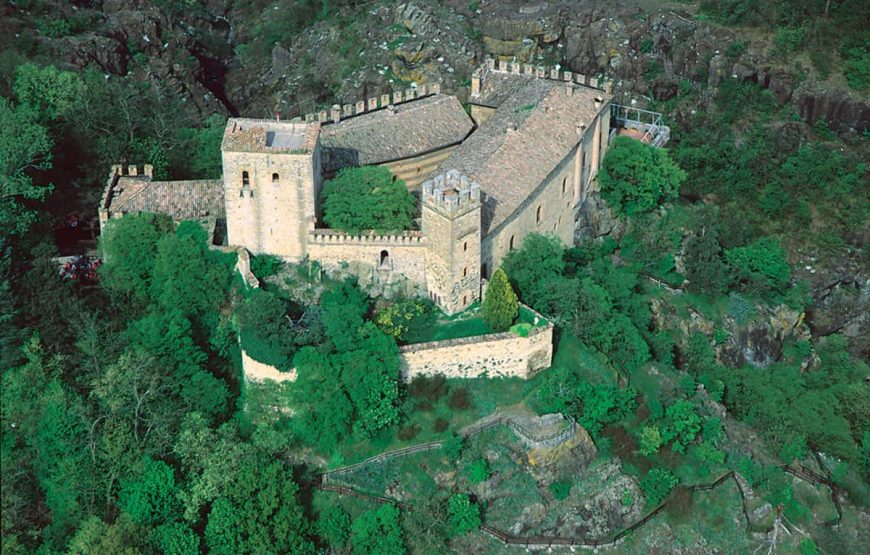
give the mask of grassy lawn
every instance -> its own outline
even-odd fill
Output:
[[[427,333],[419,334],[414,339],[414,343],[444,340],[485,335],[495,332],[484,321],[480,303],[474,303],[466,310],[451,317],[441,313],[434,324]],[[535,321],[536,315],[525,306],[520,306],[519,314],[515,326],[521,324],[527,324],[526,329],[530,326],[540,327],[549,323],[544,319],[539,317],[536,325]]]

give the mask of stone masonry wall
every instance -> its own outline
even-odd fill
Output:
[[[401,371],[404,380],[411,380],[416,376],[442,374],[449,378],[504,377],[530,378],[535,372],[551,366],[553,351],[553,325],[533,329],[527,337],[521,337],[511,332],[409,345],[400,347]]]
[[[354,236],[331,230],[315,230],[309,233],[308,242],[309,259],[319,261],[324,268],[339,267],[346,263],[349,270],[366,281],[391,281],[403,276],[416,285],[425,286],[426,240],[417,232],[406,232],[394,235],[368,235]],[[385,250],[387,254],[386,260],[382,256]]]

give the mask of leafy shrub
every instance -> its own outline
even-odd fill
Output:
[[[395,302],[380,310],[375,317],[375,322],[382,331],[400,340],[403,339],[410,329],[414,320],[424,315],[426,311],[431,310],[431,304],[420,300],[410,299]]]
[[[662,444],[662,437],[659,428],[656,426],[644,426],[641,430],[638,438],[639,446],[639,454],[646,456],[650,456],[657,453]]]
[[[771,237],[763,237],[746,246],[729,249],[725,253],[725,257],[735,276],[736,285],[746,292],[764,295],[784,290],[790,281],[791,273],[784,249],[777,240]]]
[[[278,256],[266,254],[259,254],[261,255],[252,256],[251,263],[251,270],[254,275],[261,280],[271,276],[273,276],[280,272],[284,264],[283,260]]]
[[[489,465],[486,459],[481,458],[473,462],[466,467],[466,475],[471,483],[479,483],[488,479],[490,475],[490,470]]]
[[[870,91],[870,43],[868,46],[863,48],[850,48],[845,51],[845,59],[843,63],[843,69],[848,85],[854,89],[860,91]]]
[[[448,505],[451,525],[455,534],[460,535],[479,528],[481,524],[480,514],[478,505],[472,502],[467,494],[456,493],[449,498]]]
[[[640,481],[639,485],[647,501],[648,506],[656,506],[666,499],[675,486],[679,483],[679,479],[674,476],[668,469],[662,468],[654,468],[647,473]]]
[[[521,337],[528,337],[528,336],[532,329],[532,324],[526,323],[519,323],[510,327],[509,331]]]
[[[783,55],[797,52],[803,48],[806,38],[804,31],[800,28],[786,28],[782,27],[777,30],[776,36],[774,39],[774,52],[778,55]]]
[[[549,488],[553,496],[557,500],[563,500],[567,498],[570,494],[572,483],[569,481],[559,481],[555,482],[550,482]]]
[[[462,437],[454,434],[443,442],[441,450],[445,457],[452,462],[458,460],[462,451],[464,442]]]

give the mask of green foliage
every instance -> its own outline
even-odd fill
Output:
[[[858,47],[849,48],[844,51],[845,57],[843,63],[843,71],[849,86],[858,91],[866,91],[870,90],[870,46],[865,46],[864,48]]]
[[[318,516],[316,524],[316,531],[319,536],[326,541],[328,545],[337,550],[341,550],[346,544],[349,537],[351,522],[350,517],[344,509],[339,505],[330,505],[323,510]]]
[[[491,472],[487,460],[482,458],[474,461],[466,467],[465,474],[471,483],[478,483],[486,481],[489,477]]]
[[[517,317],[519,309],[517,297],[513,290],[503,269],[499,267],[493,274],[492,278],[487,287],[482,307],[483,317],[488,326],[497,332],[506,331]]]
[[[100,238],[100,245],[105,263],[100,269],[104,284],[113,293],[140,303],[146,302],[149,296],[158,240],[171,228],[171,221],[149,214],[138,214],[110,221]]]
[[[378,509],[367,511],[354,520],[351,529],[351,538],[352,552],[356,555],[368,555],[372,553],[377,553],[387,555],[403,555],[405,551],[404,539],[399,522],[399,511],[394,505],[383,505]]]
[[[327,336],[332,342],[337,350],[343,351],[352,349],[356,345],[358,332],[362,328],[364,317],[368,311],[368,301],[366,297],[353,280],[349,279],[328,290],[322,295],[320,304],[324,329]]]
[[[202,179],[221,179],[222,172],[221,144],[226,124],[226,117],[218,113],[214,113],[203,122],[203,127],[185,127],[177,130],[174,138],[177,145],[171,152],[170,159],[170,167],[172,175],[179,178]]]
[[[795,53],[803,48],[806,40],[805,34],[803,28],[791,28],[781,27],[777,29],[777,33],[774,39],[774,53],[781,56]]]
[[[432,305],[424,301],[416,299],[404,299],[393,303],[378,311],[375,317],[375,322],[380,329],[385,333],[399,340],[405,338],[414,325],[415,320],[425,319],[432,310]]]
[[[284,268],[284,262],[279,256],[264,254],[260,254],[251,257],[251,271],[255,276],[261,280],[278,274]]]
[[[456,535],[462,535],[479,528],[481,524],[481,520],[479,508],[477,504],[472,502],[467,494],[458,493],[451,496],[448,501],[450,520],[453,530]]]
[[[662,468],[655,468],[651,470],[640,480],[639,485],[644,494],[648,506],[656,506],[666,499],[675,486],[679,483],[679,479],[674,476],[668,469]]]
[[[571,481],[565,480],[567,481],[558,481],[550,483],[549,488],[553,496],[557,500],[564,500],[568,498],[570,494],[572,485]]]
[[[664,443],[673,441],[671,448],[677,452],[684,452],[687,446],[694,441],[697,435],[701,430],[701,419],[694,404],[686,400],[681,400],[668,407],[665,413],[668,423],[663,432],[662,439]]]
[[[526,236],[520,249],[509,252],[502,262],[502,269],[509,276],[524,302],[537,310],[545,310],[549,307],[553,293],[550,287],[551,281],[564,274],[564,264],[562,257],[564,249],[557,237],[550,235],[543,235],[534,233]]]
[[[768,295],[785,289],[790,281],[791,273],[785,252],[777,240],[769,237],[763,237],[744,247],[736,247],[725,252],[725,258],[730,268],[734,272],[736,285],[743,291],[752,294]]]
[[[713,295],[722,293],[727,283],[727,269],[722,257],[722,251],[718,237],[718,228],[710,226],[702,228],[699,232],[691,236],[686,244],[685,255],[686,276],[688,280],[688,290],[696,292]]]
[[[583,379],[577,374],[562,368],[554,368],[546,375],[537,392],[536,399],[537,411],[541,413],[559,412],[576,418],[594,437],[601,433],[604,425],[617,422],[628,416],[636,407],[636,391],[629,389],[622,390],[617,387],[593,384]]]
[[[681,184],[686,180],[686,172],[670,159],[666,151],[627,137],[616,137],[604,160],[599,178],[603,198],[613,207],[629,215],[648,211],[663,202],[667,202],[676,198]]]
[[[80,76],[76,73],[60,70],[54,66],[40,67],[34,64],[26,64],[17,68],[13,92],[21,107],[33,111],[42,122],[50,121],[69,116],[74,113],[84,98],[85,86]]]
[[[190,527],[184,524],[176,523],[165,524],[157,527],[152,534],[152,541],[161,552],[167,555],[194,555],[200,552],[200,538]]]
[[[639,448],[638,452],[642,455],[647,456],[651,456],[658,452],[659,449],[663,443],[663,439],[660,430],[657,426],[644,426],[640,431],[638,439]]]
[[[347,168],[340,170],[336,176],[325,183],[321,195],[324,213],[323,220],[331,228],[355,234],[371,230],[381,233],[393,233],[413,228],[413,221],[416,210],[415,200],[402,180],[395,180],[387,168],[379,166],[369,166],[358,168]]]
[[[134,522],[141,524],[157,524],[169,521],[176,510],[174,497],[176,493],[176,488],[173,469],[161,461],[145,458],[142,473],[134,479],[129,479],[122,481],[119,497],[121,506]]]
[[[443,442],[441,451],[447,459],[447,460],[452,462],[458,460],[462,452],[463,446],[463,440],[461,436],[453,434]]]
[[[285,302],[271,292],[260,289],[256,289],[246,298],[236,312],[236,317],[242,348],[253,359],[286,371],[290,370],[292,357],[295,351],[294,333],[287,320],[287,307]]]

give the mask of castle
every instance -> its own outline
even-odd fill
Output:
[[[610,133],[610,85],[582,75],[526,64],[489,60],[471,77],[470,115],[455,96],[442,94],[438,85],[420,87],[342,106],[291,121],[233,118],[228,121],[222,141],[223,179],[165,182],[152,180],[151,168],[114,166],[99,208],[100,224],[127,213],[154,212],[167,214],[174,219],[204,219],[210,222],[217,242],[279,256],[292,261],[313,260],[326,269],[342,267],[372,282],[387,283],[401,280],[433,300],[448,314],[459,312],[480,298],[482,284],[509,251],[518,248],[526,235],[534,232],[554,234],[568,245],[573,241],[575,211],[584,201],[607,146]],[[419,230],[390,235],[370,234],[354,235],[322,227],[319,194],[323,181],[343,167],[380,164],[405,181],[420,200]]]

